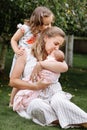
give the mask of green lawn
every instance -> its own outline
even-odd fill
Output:
[[[7,56],[6,65],[4,73],[1,73],[0,76],[0,130],[64,130],[58,126],[59,127],[43,127],[35,124],[30,120],[25,119],[20,117],[17,113],[12,111],[12,109],[8,107],[9,101],[9,95],[11,91],[11,89],[12,88],[8,87],[8,76],[10,68],[9,66],[11,65],[11,55]],[[69,68],[68,72],[61,75],[60,81],[63,87],[63,90],[66,91],[67,91],[74,95],[72,101],[79,106],[84,110],[87,112],[87,55],[74,55],[74,63],[73,68]],[[82,128],[73,128],[72,130],[82,130]],[[70,129],[67,130],[71,130],[71,128]]]

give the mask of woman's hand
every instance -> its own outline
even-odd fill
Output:
[[[39,81],[37,80],[41,77],[39,77],[39,73],[42,69],[42,67],[40,63],[41,62],[37,62],[37,63],[32,72],[30,78],[31,81],[32,79],[32,82],[37,81]]]
[[[51,83],[50,82],[46,82],[42,80],[44,79],[40,79],[39,81],[35,83],[36,85],[36,90],[39,90],[47,88]]]

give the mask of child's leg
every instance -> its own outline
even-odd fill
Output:
[[[17,88],[13,88],[11,94],[9,106],[10,107],[14,106],[13,105],[14,98],[16,94],[18,91],[18,89]]]
[[[11,74],[10,81],[10,82],[16,78],[21,78],[22,74],[23,73],[26,61],[26,59],[25,55],[21,55],[23,56],[19,56],[17,59]],[[14,97],[18,90],[17,88],[13,88],[11,94],[10,103],[9,105],[12,106],[10,104],[13,104],[13,101]],[[13,85],[12,87],[14,87]],[[10,86],[10,83],[9,84]]]
[[[15,64],[11,74],[10,79],[19,78],[21,78],[22,74],[23,73],[26,61],[26,55],[25,54],[23,55],[18,57]]]

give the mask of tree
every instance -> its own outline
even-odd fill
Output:
[[[6,0],[2,0],[2,2],[0,2],[0,11],[1,9],[0,14],[0,22],[1,20],[0,29],[0,48],[1,46],[0,55],[0,71],[3,71],[5,64],[4,66],[5,60],[5,56],[8,44],[9,45],[10,45],[9,42],[10,44],[10,39],[13,33],[16,29],[17,24],[19,20],[23,17],[24,13],[21,7],[20,9],[19,6],[14,2],[10,0],[10,1],[8,0],[4,1]]]
[[[0,39],[4,39],[3,44],[0,40],[0,45],[2,44],[7,45],[5,46],[10,45],[10,39],[13,34],[16,30],[16,27],[19,22],[23,22],[24,17],[25,18],[29,18],[33,10],[38,6],[45,6],[51,9],[54,13],[56,17],[56,20],[55,25],[59,26],[60,27],[65,31],[67,35],[69,35],[73,34],[77,36],[87,36],[87,13],[86,15],[87,11],[86,5],[87,7],[86,0],[77,0],[79,1],[73,0],[42,0],[44,1],[38,0],[6,0],[2,0],[2,2],[0,2],[0,22],[1,20],[0,29]],[[1,53],[0,60],[4,59],[6,58],[2,58],[2,53]],[[3,52],[2,50],[0,51]]]

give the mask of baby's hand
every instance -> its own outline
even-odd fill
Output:
[[[24,54],[25,50],[23,47],[19,47],[17,51],[16,52],[17,57],[18,56],[22,56]]]

